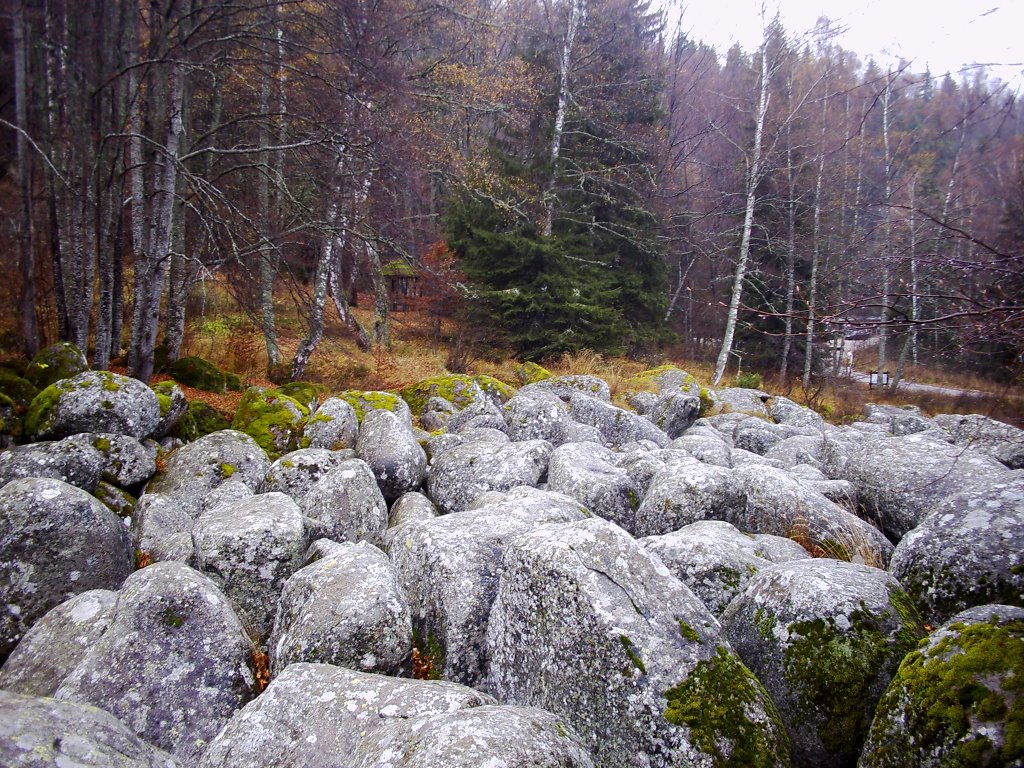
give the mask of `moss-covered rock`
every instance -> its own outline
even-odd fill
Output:
[[[976,766],[1024,766],[1024,609],[1005,606],[982,606],[962,612],[934,633],[920,649],[908,654],[879,703],[861,761],[862,768],[966,768]]]
[[[428,400],[433,397],[439,397],[450,402],[460,410],[470,405],[481,391],[496,405],[503,405],[514,393],[514,388],[495,378],[487,375],[473,376],[458,374],[448,374],[429,378],[401,390],[401,396],[409,406],[414,416],[420,417]]]
[[[516,377],[522,385],[539,382],[553,377],[553,374],[545,368],[531,361],[528,361],[523,363],[516,368]]]
[[[315,410],[320,401],[320,395],[327,389],[322,385],[315,384],[311,382],[297,381],[292,381],[275,388],[277,392],[292,398],[304,405],[311,411]]]
[[[273,458],[298,448],[298,438],[309,413],[308,408],[292,398],[274,391],[270,391],[257,387],[250,387],[243,396],[232,421],[231,428],[249,435]]]
[[[178,421],[184,416],[187,408],[188,402],[180,387],[173,381],[168,380],[151,385],[151,387],[156,394],[160,410],[160,420],[153,433],[154,438],[158,439],[167,435]]]
[[[245,387],[245,385],[240,376],[232,372],[224,371],[226,388],[230,391],[236,392],[243,391]]]
[[[205,402],[197,400],[189,401],[185,412],[171,430],[170,435],[189,442],[196,440],[205,435],[222,430],[230,428],[231,424],[221,413]]]
[[[32,360],[26,370],[24,378],[37,388],[42,389],[59,380],[70,378],[88,369],[88,362],[84,353],[76,346],[69,342],[62,342],[46,348],[38,353]]]
[[[339,393],[335,396],[348,403],[354,408],[358,419],[360,423],[367,412],[374,410],[388,410],[405,417],[411,422],[411,410],[405,400],[397,394],[385,391],[374,391],[348,390]]]
[[[122,518],[129,518],[136,503],[137,499],[126,491],[106,481],[101,480],[92,494],[109,509]]]
[[[8,368],[0,367],[0,394],[5,395],[21,408],[27,408],[40,390],[29,381]]]
[[[53,439],[84,432],[109,433],[128,435],[142,439],[152,434],[160,419],[160,407],[155,392],[138,380],[105,371],[85,371],[71,378],[57,381],[40,392],[29,407],[24,423],[26,435],[34,439]]]
[[[199,357],[190,356],[181,358],[168,366],[168,374],[180,383],[193,388],[218,393],[225,393],[226,387],[225,373],[212,363]]]
[[[5,447],[15,442],[21,438],[23,431],[22,418],[19,413],[19,407],[11,398],[0,392],[0,447]]]

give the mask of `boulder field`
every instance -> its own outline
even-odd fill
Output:
[[[233,422],[202,418],[172,382],[149,387],[107,371],[88,371],[77,357],[64,379],[37,378],[0,460],[0,766],[448,768],[772,768],[1024,765],[1024,432],[979,415],[926,417],[916,409],[868,405],[862,421],[840,428],[790,400],[753,389],[709,390],[679,368],[664,366],[638,376],[621,400],[596,376],[553,376],[531,365],[532,380],[518,389],[489,377],[441,376],[392,392],[248,389]]]

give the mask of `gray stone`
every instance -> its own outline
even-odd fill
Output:
[[[370,467],[360,459],[350,459],[342,462],[321,478],[300,501],[300,506],[305,514],[327,527],[327,537],[339,541],[367,541],[378,543],[381,535],[387,526],[388,518],[387,505]]]
[[[770,415],[765,403],[770,397],[767,393],[756,389],[732,387],[721,389],[715,391],[721,407],[724,413],[737,413],[769,419]]]
[[[904,586],[927,621],[937,625],[959,611],[973,606],[994,603],[1024,606],[1024,472],[1008,472],[1005,480],[948,497],[926,515],[922,523],[898,543],[890,564],[890,571]]]
[[[591,513],[612,521],[629,531],[634,530],[634,517],[641,500],[642,489],[626,471],[617,466],[617,455],[607,448],[593,443],[566,443],[554,450],[551,455],[548,470],[548,490],[563,493],[575,499]]]
[[[203,499],[200,506],[199,517],[202,517],[226,505],[231,505],[248,499],[255,495],[254,491],[247,485],[241,481],[232,479],[227,479],[209,492]]]
[[[180,764],[168,754],[144,742],[112,715],[96,708],[75,703],[0,691],[0,763],[7,768],[177,768]]]
[[[731,448],[731,442],[726,442],[717,434],[713,435],[698,433],[693,435],[694,429],[671,442],[670,447],[674,449],[684,451],[695,459],[707,464],[727,468],[732,467]]]
[[[393,501],[406,492],[418,489],[426,478],[427,457],[423,449],[415,439],[409,426],[393,413],[385,410],[369,412],[363,419],[356,445],[356,454],[372,469],[385,500]]]
[[[763,684],[778,706],[793,744],[793,768],[828,766],[855,766],[877,703],[905,655],[914,648],[925,632],[908,598],[896,580],[882,570],[823,558],[791,561],[762,570],[751,579],[745,591],[731,603],[721,618],[724,633],[743,660]]]
[[[52,696],[62,681],[80,662],[109,626],[117,597],[117,592],[97,589],[81,593],[55,607],[39,619],[25,635],[0,669],[0,688],[17,693],[38,696]]]
[[[584,521],[546,526],[519,537],[505,549],[499,588],[487,631],[490,656],[487,689],[507,703],[540,707],[564,719],[578,734],[599,768],[646,765],[655,768],[724,764],[726,754],[737,764],[788,765],[788,744],[769,697],[720,636],[718,623],[691,591],[669,573],[666,567],[617,526],[598,517]]]
[[[131,529],[136,548],[139,552],[148,554],[151,562],[173,560],[186,563],[190,561],[193,554],[193,547],[191,534],[193,519],[174,498],[155,493],[150,493],[142,496],[133,510]]]
[[[859,764],[860,768],[953,768],[957,766],[1020,766],[1021,758],[1019,711],[1020,660],[1024,647],[1024,609],[999,605],[984,605],[956,615],[929,637],[925,645],[908,656],[879,703]]]
[[[401,536],[404,526],[408,523],[420,520],[428,520],[438,516],[437,508],[425,495],[419,492],[409,492],[400,497],[391,507],[389,514],[388,527],[382,535],[382,542],[383,548],[386,552],[394,539]]]
[[[582,424],[594,427],[599,430],[605,441],[612,446],[622,446],[628,443],[640,440],[649,440],[664,448],[670,441],[667,435],[647,419],[637,414],[617,407],[599,398],[577,392],[571,398],[569,404],[569,412],[572,419]]]
[[[426,450],[428,457],[431,462],[444,452],[466,442],[466,438],[460,435],[448,433],[441,433],[430,437],[426,444]]]
[[[58,479],[92,494],[102,475],[105,457],[90,445],[84,445],[79,441],[67,438],[57,441],[45,441],[27,445],[15,446],[0,452],[0,487],[13,480],[32,477]]]
[[[667,391],[660,395],[649,412],[650,420],[664,432],[671,440],[680,437],[699,417],[701,406],[699,396],[676,391]]]
[[[497,768],[592,768],[593,763],[575,735],[555,716],[536,708],[486,705],[454,712],[406,719],[392,718],[362,742],[353,758],[353,768],[478,768],[482,765]]]
[[[0,606],[0,664],[7,657],[27,630],[48,611],[74,595],[93,589],[119,589],[134,565],[131,538],[121,519],[85,491],[55,479],[26,478],[9,482],[0,491]]]
[[[96,449],[104,459],[101,478],[122,488],[132,488],[140,486],[155,473],[156,443],[151,440],[145,445],[134,437],[110,433],[102,434],[83,433],[66,438],[63,442],[73,442]]]
[[[193,765],[228,719],[254,695],[254,679],[249,667],[252,645],[225,597],[210,579],[179,563],[157,563],[134,573],[123,585],[110,627],[58,689],[55,698],[99,706],[114,715],[139,737],[167,751],[187,765]]]
[[[734,468],[751,465],[772,467],[781,469],[781,463],[751,451],[739,447],[735,447],[731,450],[730,457]]]
[[[545,389],[524,387],[502,407],[502,411],[506,424],[506,431],[512,441],[519,442],[538,439],[548,441],[554,446],[560,445],[567,440],[567,434],[572,421],[568,412],[568,406],[552,391]]]
[[[750,579],[762,569],[773,564],[775,554],[788,544],[796,548],[800,554],[795,556],[792,550],[786,551],[785,559],[808,558],[808,554],[797,543],[778,537],[752,536],[744,534],[725,521],[703,520],[667,534],[638,540],[648,551],[658,556],[668,569],[697,595],[712,613],[719,616],[735,596],[742,593]],[[774,547],[763,546],[765,538],[778,539],[786,544]]]
[[[304,448],[285,454],[273,462],[259,488],[260,492],[264,493],[276,491],[284,493],[296,500],[301,499],[316,483],[321,478],[345,460],[355,456],[354,452],[348,449],[330,450],[323,448]]]
[[[113,433],[145,438],[153,433],[161,419],[159,404],[155,392],[141,381],[107,371],[85,371],[73,377],[55,382],[34,399],[26,418],[26,429],[34,440],[56,439],[84,432],[97,433]]]
[[[311,415],[303,427],[300,445],[306,448],[319,448],[329,450],[349,449],[354,448],[358,434],[358,421],[355,409],[346,401],[337,397],[332,397],[325,400]]]
[[[249,436],[235,430],[222,430],[204,436],[179,448],[168,457],[166,470],[150,481],[146,488],[147,492],[162,493],[172,497],[192,517],[198,516],[204,497],[217,486],[229,479],[243,482],[254,491],[259,488],[270,467],[270,462],[264,450]]]
[[[261,639],[268,636],[272,627],[278,599],[285,581],[300,567],[308,545],[301,511],[292,498],[278,492],[271,492],[219,507],[200,517],[192,528],[195,567],[211,578],[224,592],[239,615],[251,622],[250,629]]]
[[[824,450],[824,438],[820,436],[815,437],[802,435],[795,435],[784,439],[774,444],[764,453],[765,457],[779,462],[785,468],[790,469],[800,464],[806,464],[818,468],[822,467],[822,462]]]
[[[186,412],[188,407],[188,400],[180,387],[175,381],[168,380],[151,386],[158,395],[158,404],[160,408],[160,418],[150,435],[156,441],[166,437]],[[166,397],[166,401],[160,399]]]
[[[787,433],[784,427],[759,419],[751,418],[738,423],[735,427],[733,433],[733,448],[745,450],[763,456],[775,445],[785,439]]]
[[[463,428],[458,435],[468,442],[477,441],[493,442],[502,444],[512,442],[505,432],[499,429],[491,427],[470,427]]]
[[[472,382],[468,388],[466,394],[471,399],[464,407],[449,418],[445,427],[451,432],[458,433],[470,428],[487,427],[503,431],[506,427],[504,418],[497,402],[488,397],[476,382]]]
[[[526,392],[528,394],[538,389],[550,392],[562,400],[568,402],[574,394],[579,393],[594,397],[606,402],[610,402],[611,394],[609,385],[597,376],[589,375],[560,375],[529,384],[521,388],[517,394]]]
[[[412,629],[409,609],[395,569],[383,552],[367,543],[336,543],[321,539],[315,560],[294,573],[284,584],[269,646],[272,673],[277,674],[293,662],[316,662],[397,676],[411,671]]]
[[[352,756],[360,744],[393,719],[401,720],[458,711],[495,703],[491,697],[460,685],[439,681],[400,679],[321,664],[295,663],[286,668],[257,699],[235,714],[203,755],[198,768],[353,768]]]
[[[1011,469],[1024,469],[1024,430],[1012,426],[980,414],[958,415],[937,415],[932,421],[945,431],[956,445],[966,446],[997,459]]]
[[[825,422],[821,415],[809,408],[800,405],[787,398],[780,396],[773,396],[766,403],[769,414],[776,423],[781,424],[819,429],[823,428]]]
[[[477,686],[484,676],[486,661],[485,635],[492,603],[497,589],[498,569],[504,549],[512,539],[543,524],[581,519],[585,512],[577,502],[561,494],[521,487],[506,494],[490,493],[479,499],[477,508],[405,524],[401,534],[393,539],[389,552],[409,601],[420,654],[444,679]]]
[[[743,495],[730,470],[691,459],[686,459],[669,465],[655,476],[637,511],[634,536],[663,535],[699,520],[710,519],[728,520],[736,516],[743,505]]]
[[[491,490],[507,490],[520,485],[536,486],[546,472],[552,445],[541,439],[506,444],[478,441],[465,442],[448,450],[436,457],[428,473],[427,488],[429,496],[443,514],[466,509],[479,494]]]

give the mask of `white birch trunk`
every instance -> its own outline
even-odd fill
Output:
[[[567,0],[567,26],[559,63],[559,83],[558,98],[551,142],[549,152],[549,175],[544,191],[545,211],[542,232],[546,238],[552,234],[555,203],[555,189],[562,137],[570,91],[569,83],[571,71],[573,48],[579,20],[580,9],[579,0]]]

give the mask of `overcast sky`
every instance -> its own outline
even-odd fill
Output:
[[[1024,0],[682,0],[683,28],[695,39],[703,40],[724,52],[737,40],[746,51],[755,51],[762,37],[760,10],[763,2],[769,21],[778,9],[784,26],[792,36],[812,29],[818,16],[826,16],[847,30],[838,41],[843,47],[859,54],[862,60],[873,58],[883,64],[901,57],[912,61],[914,71],[924,71],[926,64],[936,76],[975,63],[998,64],[991,68],[994,75],[1018,88],[1024,87]]]

